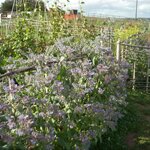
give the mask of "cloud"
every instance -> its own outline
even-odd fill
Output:
[[[85,4],[84,8],[87,13],[87,11],[90,12],[100,14],[114,15],[118,16],[133,17],[135,16],[136,0],[95,0],[93,3],[92,0],[87,0]],[[141,17],[150,17],[150,0],[138,0],[138,16]]]
[[[134,17],[135,15],[136,0],[70,0],[69,4],[67,1],[68,0],[43,0],[47,5],[49,8],[54,2],[55,1],[59,1],[60,5],[68,4],[66,5],[68,6],[64,8],[67,9],[79,9],[80,7],[79,1],[83,1],[86,3],[82,6],[85,12],[90,14],[94,13],[98,15],[98,14],[102,14],[118,16],[130,17]],[[149,17],[150,19],[150,0],[138,0],[138,17]],[[0,0],[0,2],[3,1],[5,0]]]

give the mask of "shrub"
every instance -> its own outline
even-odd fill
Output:
[[[10,71],[25,67],[30,67],[29,71],[19,76],[15,75],[13,76],[18,82],[18,86],[11,77],[8,82],[5,78],[0,84],[1,91],[4,93],[0,98],[0,125],[1,139],[6,145],[14,148],[19,147],[22,149],[79,149],[88,149],[91,142],[95,142],[106,132],[108,128],[115,129],[118,120],[121,116],[122,107],[126,105],[125,99],[126,91],[125,83],[127,76],[127,63],[123,62],[116,62],[110,49],[100,47],[98,37],[93,41],[81,39],[83,40],[79,43],[73,42],[70,41],[75,41],[74,37],[64,38],[59,40],[52,46],[47,49],[45,53],[39,55],[35,54],[30,54],[28,59],[15,60],[12,58],[9,59],[9,64],[3,68]]]

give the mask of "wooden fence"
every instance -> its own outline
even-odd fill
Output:
[[[140,40],[144,34],[142,33],[138,33],[138,34],[131,36],[128,40],[124,41],[117,40],[116,57],[116,58],[119,62],[120,60],[127,61],[130,65],[129,74],[129,78],[128,87],[133,89],[134,90],[136,89],[145,90],[148,92],[150,92],[150,47],[145,43],[146,46],[143,45],[143,41]]]

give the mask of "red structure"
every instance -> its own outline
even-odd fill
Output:
[[[65,19],[67,20],[71,20],[78,19],[78,11],[76,10],[70,10],[68,14],[67,12],[64,16]]]
[[[78,15],[72,14],[65,14],[64,17],[66,20],[71,20],[79,18],[78,17]]]

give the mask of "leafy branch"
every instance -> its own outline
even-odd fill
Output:
[[[20,68],[16,70],[9,71],[5,71],[7,72],[1,75],[0,76],[0,80],[2,78],[11,76],[15,74],[18,74],[30,71],[36,70],[36,65],[33,65],[29,67]],[[67,61],[76,61],[76,60],[85,58],[85,55],[82,56],[74,58],[69,58],[65,60]],[[51,67],[52,64],[56,63],[60,63],[62,61],[50,61],[46,63],[46,66]]]

